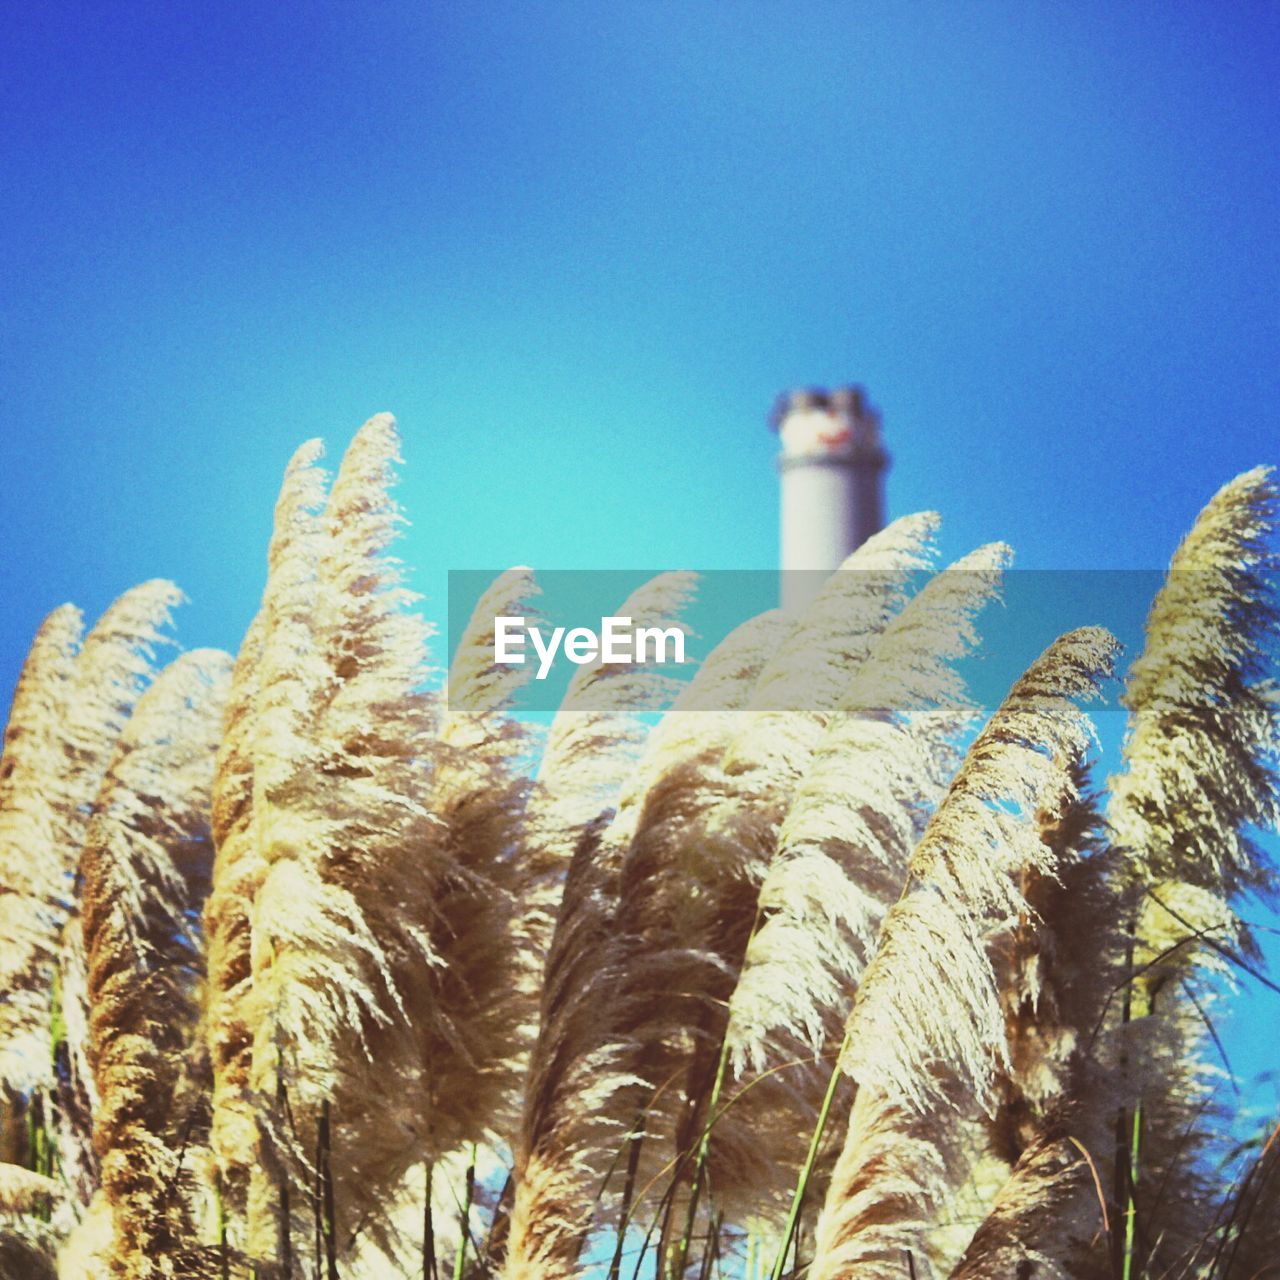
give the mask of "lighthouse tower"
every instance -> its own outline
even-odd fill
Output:
[[[770,420],[780,437],[782,608],[789,610],[804,608],[820,588],[824,574],[836,569],[849,553],[884,525],[883,477],[890,459],[881,442],[879,413],[868,403],[863,388],[850,385],[829,392],[809,389],[782,395]]]

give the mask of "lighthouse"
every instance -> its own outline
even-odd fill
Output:
[[[816,595],[825,575],[838,567],[848,554],[884,525],[884,475],[890,460],[881,440],[880,416],[857,385],[826,391],[807,388],[781,396],[770,419],[780,441],[781,539],[782,605],[787,611],[802,608]]]

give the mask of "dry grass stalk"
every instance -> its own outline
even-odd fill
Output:
[[[733,996],[729,1035],[737,1069],[758,1072],[805,1049],[818,1054],[831,1037],[838,1043],[856,984],[876,939],[884,913],[900,893],[910,853],[952,770],[955,737],[972,711],[950,665],[976,644],[972,619],[996,592],[1009,551],[999,545],[981,549],[934,577],[888,626],[856,673],[799,786],[780,832],[778,847],[759,895],[764,922],[753,938]],[[767,1047],[770,1036],[780,1038],[771,1053]]]
[[[0,875],[4,878],[0,900],[0,976],[6,997],[0,1009],[0,1074],[7,1097],[15,1100],[47,1080],[48,989],[52,979],[52,951],[63,916],[67,886],[63,871],[65,852],[61,847],[66,810],[76,808],[82,796],[70,790],[63,729],[81,631],[80,613],[68,604],[48,616],[38,630],[21,673],[4,738],[4,751],[0,763]],[[13,1113],[7,1106],[6,1135],[14,1130]],[[17,1149],[4,1152],[8,1159],[22,1158]]]
[[[504,1275],[510,1280],[565,1280],[578,1272],[578,1256],[587,1235],[608,1159],[623,1144],[623,1129],[613,1120],[618,1096],[633,1083],[616,1042],[606,1033],[625,1025],[626,1013],[614,996],[622,980],[614,940],[612,878],[599,856],[599,830],[585,834],[569,869],[545,975],[538,1036],[529,1068],[522,1134],[515,1167],[516,1187]]]
[[[39,631],[16,694],[0,769],[0,977],[6,995],[0,1010],[0,1127],[6,1134],[4,1154],[47,1173],[60,1166],[74,1204],[90,1194],[95,1174],[89,1140],[89,1096],[82,1035],[87,1024],[80,959],[73,939],[67,938],[78,911],[74,876],[95,796],[118,735],[150,675],[153,655],[181,593],[170,583],[158,580],[130,589],[109,607],[81,643],[79,612],[67,606],[54,612]]]
[[[393,419],[381,414],[364,425],[349,446],[321,517],[304,507],[301,533],[268,578],[268,626],[259,667],[251,834],[266,868],[251,906],[251,1019],[253,1030],[249,1087],[275,1103],[259,1110],[258,1165],[250,1184],[247,1247],[253,1257],[272,1259],[289,1254],[296,1231],[283,1202],[303,1213],[308,1175],[301,1153],[310,1148],[320,1107],[332,1100],[338,1125],[345,1119],[344,1088],[371,1105],[378,1099],[367,1083],[371,1034],[408,1022],[399,972],[430,967],[435,960],[420,921],[423,858],[415,856],[433,825],[425,804],[424,769],[435,717],[423,693],[426,628],[409,612],[396,564],[385,553],[401,519],[388,491],[399,444]],[[365,1150],[333,1151],[334,1173],[377,1194],[351,1156]]]
[[[642,1037],[659,1051],[645,1050],[652,1087],[669,1081],[654,1128],[668,1144],[666,1160],[679,1162],[679,1181],[689,1181],[692,1204],[702,1201],[706,1221],[722,1208],[732,1215],[747,1209],[779,1221],[807,1146],[807,1135],[827,1078],[823,1071],[795,1066],[751,1083],[748,1102],[736,1103],[717,1119],[708,1140],[703,1135],[716,1094],[727,1100],[728,1008],[759,913],[759,891],[773,858],[784,819],[828,727],[884,632],[908,601],[914,575],[930,561],[938,517],[926,513],[902,518],[862,545],[831,578],[764,667],[722,757],[702,779],[691,820],[677,826],[663,874],[633,877],[645,865],[633,848],[624,885],[624,917],[647,966],[653,967],[652,991],[677,991],[682,998],[653,1005]],[[686,1221],[685,1236],[697,1227],[680,1187],[673,1222]]]
[[[303,632],[309,597],[314,588],[321,533],[318,514],[324,495],[324,477],[317,464],[322,452],[319,441],[308,441],[296,451],[287,468],[275,512],[275,523],[268,556],[268,580],[261,606],[243,642],[235,664],[213,786],[213,834],[217,851],[211,890],[205,911],[209,984],[205,1023],[213,1072],[213,1115],[211,1141],[219,1172],[220,1191],[232,1222],[241,1223],[257,1138],[256,1112],[250,1093],[253,1032],[249,1008],[252,996],[251,923],[254,900],[267,870],[254,803],[262,791],[258,773],[261,756],[273,746],[262,730],[260,708],[265,705],[264,678],[272,662],[286,669],[293,647],[289,632]],[[267,652],[269,645],[280,655],[273,659]]]
[[[1012,926],[995,934],[988,944],[1004,1011],[1009,1067],[996,1080],[997,1107],[982,1123],[984,1143],[971,1157],[982,1162],[998,1161],[1008,1174],[991,1199],[974,1206],[984,1218],[976,1233],[956,1231],[964,1257],[955,1265],[964,1276],[1001,1273],[1016,1256],[1024,1256],[1048,1275],[1089,1277],[1109,1274],[1106,1203],[1101,1197],[1116,1099],[1113,1081],[1097,1057],[1095,1034],[1114,991],[1121,937],[1121,903],[1114,889],[1114,861],[1101,841],[1101,819],[1089,788],[1087,767],[1082,760],[1073,766],[1071,783],[1061,803],[1041,815],[1040,834],[1052,857],[1052,871],[1026,869],[1020,883],[1028,908]]]
[[[1073,793],[1072,765],[1086,749],[1092,728],[1076,700],[1096,695],[1099,682],[1110,673],[1117,646],[1107,632],[1088,627],[1062,637],[1021,677],[975,740],[911,858],[907,887],[884,921],[874,958],[863,976],[849,1021],[845,1064],[859,1084],[859,1097],[819,1223],[813,1275],[830,1278],[890,1273],[907,1247],[917,1259],[925,1257],[924,1235],[947,1189],[946,1172],[957,1154],[958,1122],[970,1104],[992,1111],[997,1073],[1008,1071],[1004,1013],[987,946],[991,932],[1015,925],[1027,906],[1019,888],[1027,872],[1053,873],[1052,851],[1041,839],[1042,814],[1056,813]],[[893,1223],[886,1235],[882,1213]]]
[[[180,594],[170,582],[154,581],[135,587],[115,601],[80,644],[80,614],[69,606],[57,610],[42,625],[16,693],[0,771],[0,873],[3,877],[0,960],[6,1000],[0,1018],[0,1064],[6,1089],[23,1094],[50,1081],[49,1000],[63,928],[75,909],[73,880],[89,812],[114,744],[151,671],[151,656]]]
[[[580,834],[616,805],[622,787],[632,773],[649,729],[640,716],[663,709],[680,688],[673,680],[651,665],[636,663],[607,664],[601,658],[576,668],[550,727],[538,770],[538,786],[532,799],[529,837],[535,859],[562,869],[571,858]],[[632,617],[634,627],[683,628],[681,616],[696,591],[696,574],[674,572],[659,575],[638,588],[617,608],[617,616]]]
[[[833,1170],[824,1205],[815,1227],[813,1260],[807,1274],[815,1280],[899,1280],[913,1268],[921,1280],[931,1275],[923,1239],[935,1219],[942,1194],[950,1179],[947,1145],[939,1141],[937,1115],[922,1116],[903,1103],[896,1103],[872,1086],[858,1090],[848,1122],[847,1135]]]
[[[231,664],[226,654],[195,650],[165,669],[139,702],[124,731],[102,788],[81,861],[82,912],[91,1014],[90,1054],[99,1098],[94,1117],[94,1138],[101,1161],[101,1180],[113,1221],[112,1274],[133,1278],[195,1274],[198,1253],[190,1194],[194,1150],[199,1145],[201,1100],[178,1096],[198,1038],[203,972],[202,944],[192,925],[206,894],[214,854],[209,836],[210,789]]]
[[[991,1107],[995,1068],[1007,1068],[1003,1011],[984,940],[989,931],[1015,923],[1026,907],[1019,883],[1026,870],[1053,874],[1052,851],[1040,838],[1039,815],[1064,803],[1072,788],[1071,767],[1088,746],[1093,728],[1075,700],[1096,695],[1099,682],[1111,673],[1117,646],[1106,631],[1084,627],[1057,640],[1018,681],[975,740],[912,856],[906,890],[885,919],[875,957],[865,972],[851,1016],[847,1068],[858,1081],[921,1109],[939,1097],[934,1068],[945,1063],[987,1110]]]
[[[1147,621],[1145,648],[1129,672],[1123,703],[1131,711],[1124,770],[1109,781],[1108,821],[1114,844],[1124,850],[1136,877],[1146,882],[1179,878],[1229,897],[1267,882],[1268,862],[1250,836],[1250,828],[1274,826],[1278,813],[1275,774],[1277,707],[1271,686],[1259,678],[1267,668],[1267,648],[1277,620],[1269,540],[1276,524],[1278,495],[1269,468],[1257,468],[1236,478],[1215,494],[1175,553]]]
[[[604,857],[620,861],[617,924],[625,980],[613,998],[626,1013],[627,1026],[611,1034],[627,1056],[626,1071],[645,1083],[619,1095],[614,1121],[627,1132],[643,1111],[645,1135],[633,1186],[660,1192],[680,1151],[691,1151],[715,1068],[727,999],[752,923],[761,868],[759,852],[746,852],[735,818],[752,814],[750,797],[766,790],[765,774],[791,780],[823,714],[823,702],[865,655],[865,644],[901,604],[906,577],[918,565],[933,528],[933,517],[902,520],[861,552],[863,571],[838,575],[807,619],[763,619],[735,640],[700,691],[655,734],[654,745],[605,840]],[[737,1168],[753,1171],[769,1167],[769,1158],[755,1141],[738,1152]],[[826,673],[814,686],[802,674],[819,653]],[[813,696],[804,709],[788,708],[779,699]],[[786,735],[780,750],[765,720]],[[803,1138],[797,1134],[784,1140],[803,1151]],[[730,681],[729,699],[715,684]],[[769,824],[764,839],[770,843],[777,828]]]
[[[670,789],[679,795],[690,775],[720,759],[757,678],[792,625],[775,612],[744,622],[712,651],[651,734],[631,781],[624,786],[617,814],[583,836],[566,879],[548,962],[538,1035],[525,1096],[523,1133],[517,1156],[517,1183],[506,1275],[566,1274],[572,1270],[593,1215],[600,1215],[599,1194],[627,1132],[635,1126],[639,1079],[628,1069],[636,1014],[627,1000],[626,947],[621,945],[617,919],[620,864],[639,822],[652,831],[653,808]],[[626,1168],[614,1168],[611,1191],[626,1183]]]
[[[1274,828],[1280,811],[1276,772],[1280,711],[1268,673],[1277,614],[1271,541],[1280,501],[1270,469],[1258,467],[1233,479],[1214,495],[1178,548],[1148,617],[1145,648],[1130,670],[1123,701],[1130,712],[1123,771],[1109,781],[1108,826],[1127,892],[1133,939],[1128,960],[1139,974],[1111,1013],[1119,1028],[1116,1069],[1132,1107],[1140,1107],[1141,1153],[1135,1190],[1117,1173],[1114,1212],[1129,1217],[1128,1252],[1152,1267],[1171,1265],[1195,1249],[1207,1228],[1201,1169],[1213,1118],[1213,1069],[1206,1060],[1204,1013],[1214,1002],[1215,972],[1253,949],[1234,912],[1243,897],[1274,885],[1273,865],[1251,835],[1258,828]],[[1125,1053],[1130,1017],[1163,1024],[1136,1029],[1155,1051]]]
[[[933,577],[887,626],[855,674],[798,787],[759,897],[763,923],[752,938],[730,1007],[729,1040],[739,1077],[750,1071],[730,1124],[745,1132],[794,1123],[819,1130],[812,1166],[801,1174],[805,1202],[819,1204],[841,1142],[850,1089],[832,1080],[830,1056],[839,1044],[859,977],[872,951],[882,918],[902,889],[908,857],[957,762],[956,738],[973,713],[953,664],[978,642],[973,619],[997,592],[1010,551],[999,544],[979,549]],[[833,1083],[837,1091],[828,1104],[824,1097]]]

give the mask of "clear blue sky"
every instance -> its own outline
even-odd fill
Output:
[[[41,615],[66,598],[94,613],[135,580],[169,575],[193,597],[180,619],[183,643],[234,647],[257,601],[275,486],[295,443],[321,433],[336,451],[369,413],[390,408],[401,420],[408,463],[402,497],[415,523],[404,552],[440,609],[447,567],[768,567],[776,561],[776,485],[765,415],[777,391],[797,384],[863,381],[886,416],[892,511],[939,507],[950,551],[1002,536],[1028,567],[1159,568],[1211,490],[1240,469],[1279,458],[1280,300],[1280,6],[1251,3],[669,3],[124,4],[7,5],[0,91],[2,265],[0,299],[0,702]]]

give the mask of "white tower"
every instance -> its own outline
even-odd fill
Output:
[[[830,391],[804,390],[781,396],[770,421],[780,436],[782,608],[789,610],[805,607],[817,592],[825,574],[837,568],[849,553],[884,525],[883,477],[890,459],[880,440],[880,414],[869,404],[861,387],[851,386]]]

